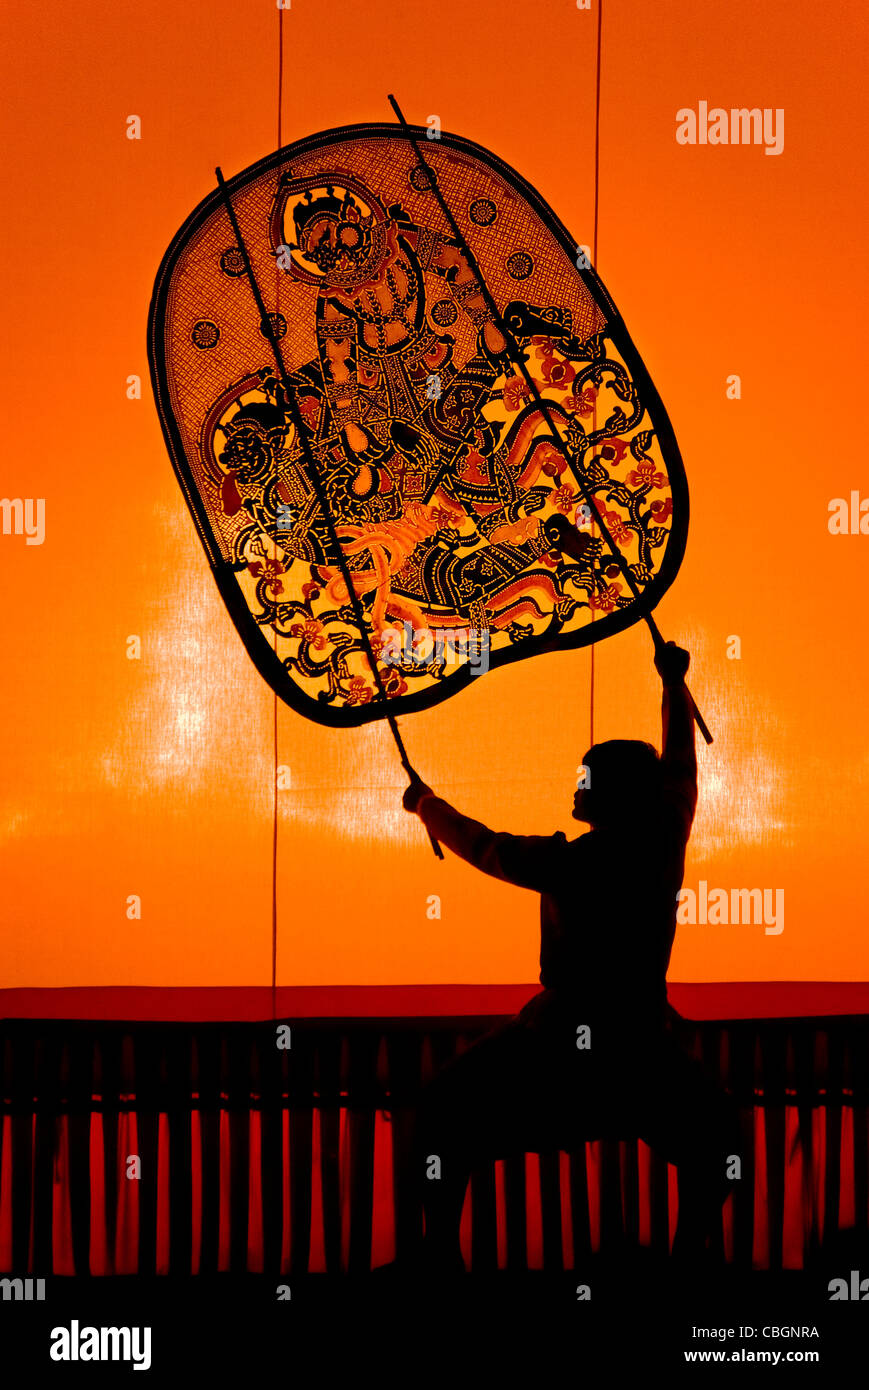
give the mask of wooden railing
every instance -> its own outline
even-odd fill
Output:
[[[500,1020],[489,1018],[290,1019],[290,1048],[277,1048],[275,1023],[152,1024],[13,1019],[0,1023],[0,1270],[17,1274],[364,1271],[412,1248],[421,1230],[419,1192],[406,1173],[414,1105],[420,1086],[439,1066]],[[863,1016],[685,1024],[685,1042],[736,1097],[743,1120],[745,1170],[723,1214],[720,1257],[742,1267],[802,1268],[845,1228],[866,1236],[869,1217],[869,1019]],[[588,1254],[626,1242],[667,1250],[676,1221],[676,1172],[639,1142],[600,1141],[569,1154],[527,1155],[488,1164],[473,1175],[462,1231],[471,1268],[577,1268]]]

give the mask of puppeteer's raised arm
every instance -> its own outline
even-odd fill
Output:
[[[478,867],[493,833],[485,825],[458,812],[450,803],[434,794],[429,788],[421,795],[415,807],[417,813],[436,839],[460,857]]]
[[[690,659],[689,654],[672,643],[667,643],[657,654],[655,663],[663,681],[662,712],[662,753],[661,762],[666,792],[684,804],[686,812],[693,818],[697,800],[697,769],[695,743],[695,727],[693,702],[684,682]]]
[[[482,871],[505,881],[541,892],[551,883],[553,874],[558,871],[567,843],[564,835],[546,836],[518,836],[495,832],[481,823],[461,814],[449,803],[436,795],[423,782],[415,781],[404,794],[404,808],[416,812],[436,839],[454,853]]]

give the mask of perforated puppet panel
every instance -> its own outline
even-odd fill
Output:
[[[659,399],[616,311],[592,270],[577,267],[577,246],[530,185],[483,149],[449,134],[425,143],[424,156],[555,423],[564,446],[559,449],[481,294],[475,269],[453,236],[412,143],[394,127],[366,126],[316,135],[260,162],[228,184],[230,197],[279,346],[305,434],[300,436],[224,205],[216,191],[192,214],[163,259],[152,299],[149,344],[154,390],[170,452],[223,596],[258,667],[285,701],[322,722],[354,725],[383,714],[332,537],[312,487],[311,466],[318,471],[394,713],[425,707],[455,692],[487,666],[607,636],[647,612],[672,580],[684,549],[688,497],[678,449]],[[550,518],[564,516],[587,537],[575,561],[554,544]],[[632,595],[596,523],[600,514],[629,567],[641,598]]]

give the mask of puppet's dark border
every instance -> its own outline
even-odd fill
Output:
[[[265,634],[252,617],[243,598],[232,565],[225,561],[215,544],[207,515],[193,483],[181,436],[171,412],[162,329],[173,271],[189,239],[223,202],[217,188],[200,203],[177,232],[163,258],[155,282],[148,317],[148,355],[153,393],[171,460],[207,554],[218,588],[254,665],[278,697],[302,715],[331,727],[357,727],[383,717],[386,711],[379,700],[363,706],[338,709],[303,694],[288,675]],[[577,270],[599,304],[611,310],[607,330],[641,391],[666,458],[673,499],[673,520],[663,564],[651,584],[630,608],[601,618],[577,633],[529,639],[517,647],[490,654],[490,670],[545,652],[575,649],[623,631],[650,613],[673,582],[686,549],[689,510],[688,485],[681,456],[668,415],[614,303],[593,269]],[[370,137],[406,138],[401,126],[386,123],[339,127],[308,137],[269,155],[226,182],[230,194],[251,180],[329,142]],[[487,163],[524,197],[573,260],[577,244],[540,195],[517,172],[486,149],[462,137],[442,132],[439,142]],[[388,711],[394,716],[430,709],[478,679],[467,666],[435,688],[389,700]],[[427,140],[427,127],[409,127],[415,139]]]

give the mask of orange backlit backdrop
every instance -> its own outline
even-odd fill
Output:
[[[224,609],[169,462],[148,386],[144,328],[153,279],[169,238],[212,185],[215,164],[231,176],[276,146],[278,10],[266,0],[87,2],[50,11],[16,0],[5,8],[4,497],[45,498],[46,534],[42,546],[3,534],[1,842],[5,940],[2,986],[267,984],[271,969],[274,704]],[[864,835],[869,809],[865,576],[869,536],[829,534],[829,500],[869,491],[862,433],[860,305],[866,303],[865,20],[859,5],[605,0],[598,267],[665,402],[685,459],[693,503],[686,561],[657,614],[664,632],[692,649],[692,687],[716,739],[700,752],[701,799],[685,884],[784,890],[784,931],[772,937],[757,925],[680,928],[671,980],[869,979]],[[519,982],[536,978],[537,904],[533,895],[484,879],[453,858],[437,864],[418,823],[399,806],[405,780],[384,726],[326,730],[279,706],[278,757],[292,784],[278,795],[279,983]],[[391,119],[385,95],[394,90],[412,122],[429,117],[502,155],[540,191],[579,242],[592,242],[595,15],[568,0],[295,0],[284,15],[283,141],[342,124]],[[589,728],[589,651],[552,655],[495,672],[443,706],[403,721],[409,752],[425,778],[467,812],[518,833],[564,829]],[[658,691],[647,630],[637,627],[596,649],[595,736],[658,737]],[[677,144],[676,111],[699,104],[784,109],[784,151]],[[129,375],[142,376],[142,400],[125,398]],[[126,919],[128,895],[142,897],[141,921]],[[128,115],[141,116],[142,140],[126,139]],[[726,399],[729,375],[742,377],[742,400]],[[126,659],[131,634],[142,637],[141,660]],[[431,894],[441,896],[441,919],[426,916]],[[741,660],[727,659],[730,636],[741,638]]]

